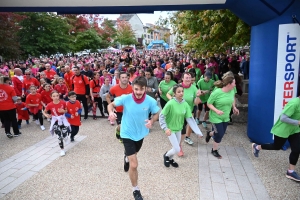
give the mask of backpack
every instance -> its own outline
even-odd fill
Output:
[[[100,87],[100,80],[99,80],[97,85],[96,82],[93,78],[93,80],[95,87],[91,88],[93,89],[97,87]]]

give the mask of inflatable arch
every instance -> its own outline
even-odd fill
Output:
[[[280,112],[285,103],[296,95],[299,71],[300,41],[300,28],[299,24],[293,24],[293,17],[300,16],[300,0],[196,0],[164,0],[166,1],[154,0],[150,1],[144,0],[129,0],[125,1],[121,0],[100,1],[92,0],[53,0],[49,1],[31,0],[22,1],[18,0],[0,0],[0,12],[55,12],[64,14],[69,13],[81,14],[86,13],[116,14],[121,13],[151,13],[157,10],[195,10],[218,9],[229,9],[248,24],[252,26],[251,35],[251,57],[249,95],[248,128],[248,137],[253,141],[259,143],[265,143],[272,142],[273,138],[270,131],[275,119],[277,119]]]

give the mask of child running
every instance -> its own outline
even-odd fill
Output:
[[[15,103],[17,111],[18,119],[18,128],[21,129],[22,120],[26,120],[26,123],[29,124],[29,115],[28,111],[26,107],[26,104],[22,102],[22,98],[20,97],[18,97],[17,100],[17,102]]]
[[[80,115],[82,111],[81,103],[77,100],[76,99],[76,93],[72,91],[68,93],[68,96],[69,100],[66,104],[67,113],[65,115],[67,118],[71,126],[71,137],[70,135],[71,142],[75,142],[74,138],[77,134],[79,131],[79,126],[81,125],[80,116]]]
[[[164,131],[168,137],[173,148],[164,154],[163,159],[164,157],[164,164],[167,168],[171,165],[176,168],[179,166],[174,160],[173,157],[176,154],[180,152],[181,131],[184,125],[185,119],[194,132],[202,139],[203,135],[196,123],[192,115],[189,104],[183,99],[183,94],[184,89],[182,85],[178,84],[173,87],[174,97],[170,100],[167,103],[160,114],[159,118],[159,122],[161,127]]]
[[[52,118],[50,128],[50,132],[53,136],[54,132],[58,137],[58,140],[61,151],[60,155],[63,156],[65,155],[63,139],[67,140],[68,134],[70,129],[70,125],[68,121],[65,116],[66,110],[66,103],[59,98],[59,94],[56,90],[51,93],[52,102],[48,104],[43,112],[44,116],[45,116],[50,119],[51,118]],[[49,110],[51,114],[47,114]]]
[[[42,99],[41,94],[37,93],[37,91],[36,86],[32,85],[29,89],[30,89],[30,95],[29,93],[26,99],[26,105],[29,110],[33,115],[33,119],[35,119],[36,124],[39,125],[40,125],[41,130],[44,131],[45,129],[44,125],[43,124],[42,107]]]

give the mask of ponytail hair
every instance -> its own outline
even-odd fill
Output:
[[[228,85],[229,84],[231,84],[235,78],[233,73],[230,71],[229,71],[223,75],[222,80],[219,80],[214,83],[215,86],[219,88],[222,88]]]

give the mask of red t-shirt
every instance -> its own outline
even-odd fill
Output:
[[[51,80],[54,79],[54,75],[57,75],[57,73],[51,69],[49,71],[47,70],[42,71],[44,72],[47,78]]]
[[[101,80],[91,80],[90,83],[90,88],[91,88],[93,93],[99,93],[101,88],[100,81]]]
[[[68,91],[68,89],[66,85],[64,84],[59,85],[61,84],[57,84],[56,86],[55,84],[54,90],[55,90],[59,93],[63,95],[67,95]]]
[[[42,105],[41,103],[42,99],[41,94],[37,93],[35,95],[29,94],[27,95],[26,100],[26,105],[29,109],[30,112],[35,114],[39,111],[37,110],[42,110]],[[38,106],[30,106],[27,104],[38,104]]]
[[[66,102],[61,100],[60,100],[58,104],[55,104],[52,102],[47,105],[45,109],[47,111],[51,111],[51,115],[55,116],[59,116],[65,114],[63,113],[58,112],[58,108],[59,110],[60,108],[65,110],[66,108]]]
[[[45,90],[41,92],[42,100],[43,103],[47,105],[48,104],[51,102],[52,102],[51,94],[53,90],[51,89],[48,91]]]
[[[128,94],[132,93],[132,86],[128,84],[128,85],[125,89],[121,88],[119,84],[118,84],[114,86],[110,89],[110,95],[114,97],[118,97],[124,94]],[[116,106],[116,111],[119,112],[123,112],[123,106],[118,106],[117,108]]]
[[[77,100],[76,99],[75,103],[72,103],[68,101],[66,104],[67,112],[68,113],[71,115],[71,118],[67,118],[69,123],[72,125],[76,126],[80,126],[81,124],[80,117],[79,113],[78,116],[75,115],[78,110],[81,109],[81,103]]]
[[[83,75],[78,75],[80,76],[74,76],[72,79],[72,81],[74,85],[74,92],[77,94],[81,95],[85,95],[87,91],[86,90],[86,85],[89,84],[89,80],[88,80],[87,76]]]
[[[65,73],[64,75],[64,79],[66,83],[66,87],[67,85],[68,90],[72,90],[72,77],[74,76],[74,72],[72,71],[68,72],[70,73]]]
[[[25,103],[21,102],[22,103],[17,103],[15,104],[17,109],[18,120],[29,120],[29,114],[27,110],[22,110],[23,108],[27,108],[26,107]]]
[[[30,90],[30,86],[34,85],[35,86],[38,88],[40,84],[36,78],[30,77],[32,78],[26,79],[28,78],[24,78],[23,83],[23,87],[21,88],[23,88],[26,95],[30,93],[29,88]]]
[[[12,77],[12,81],[15,91],[17,95],[17,96],[21,96],[22,94],[22,88],[23,84],[22,81],[18,80],[20,79],[16,77]]]
[[[15,91],[14,88],[9,85],[5,84],[0,84],[0,110],[10,110],[16,108],[16,107],[13,101],[12,97],[17,96]]]

